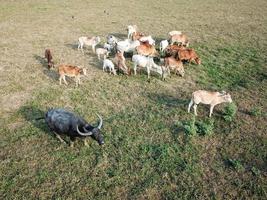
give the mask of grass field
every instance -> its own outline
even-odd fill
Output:
[[[212,0],[141,1],[137,0],[119,1],[111,0],[107,1],[77,0],[68,1],[58,0],[42,0],[8,1],[0,0],[0,122],[0,199],[7,199],[247,199],[267,199],[267,193],[267,65],[267,1],[263,0],[248,1]],[[202,65],[186,64],[184,77],[173,76],[162,82],[159,76],[153,75],[149,83],[145,72],[141,72],[136,76],[113,76],[102,72],[101,64],[89,47],[84,55],[77,51],[77,39],[81,36],[100,35],[103,42],[107,34],[113,34],[122,39],[127,37],[125,28],[130,24],[137,24],[140,30],[153,36],[158,41],[167,37],[168,30],[181,30],[189,36],[191,47],[195,49],[202,60]],[[63,107],[78,113],[94,124],[97,119],[96,113],[100,113],[104,119],[103,133],[105,138],[105,146],[99,146],[96,141],[89,139],[89,147],[84,146],[82,141],[76,141],[74,149],[59,142],[50,132],[44,121],[33,120],[44,114],[47,109],[53,107]],[[215,107],[213,118],[208,120],[209,107],[202,105],[198,107],[199,116],[195,118],[186,111],[192,92],[199,89],[216,90],[225,90],[229,92],[238,109],[233,121],[227,121],[223,118],[226,103]],[[81,87],[75,89],[75,83],[69,79],[69,86],[59,86],[57,70],[47,70],[44,55],[45,48],[51,48],[56,64],[65,63],[85,66],[88,70],[88,76],[83,78]],[[188,134],[188,123],[212,130],[207,134]]]

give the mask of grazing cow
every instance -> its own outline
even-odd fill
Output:
[[[151,45],[147,42],[141,42],[141,44],[140,45],[136,47],[136,50],[139,55],[147,56],[151,56],[155,57],[159,56],[159,54],[156,49],[155,46]]]
[[[168,69],[163,66],[159,66],[153,62],[153,57],[148,57],[140,55],[133,55],[132,59],[134,66],[134,74],[136,75],[137,66],[144,68],[146,68],[148,77],[149,80],[150,76],[150,71],[160,74],[163,80],[165,79],[168,73],[166,73]]]
[[[188,47],[189,46],[189,42],[188,37],[184,34],[174,34],[176,35],[172,35],[170,39],[171,43],[172,44],[176,43],[180,45]]]
[[[137,39],[137,41],[132,41],[129,39],[125,39],[124,41],[120,41],[116,43],[115,48],[118,51],[123,52],[130,53],[134,51],[136,47],[140,45],[140,43]]]
[[[81,49],[83,53],[83,47],[84,45],[91,46],[92,46],[92,49],[95,54],[95,46],[101,42],[99,41],[101,41],[99,36],[95,36],[90,38],[88,37],[80,37],[78,40],[78,50]]]
[[[116,55],[115,53],[115,58],[113,60],[114,64],[118,67],[118,69],[123,71],[124,74],[129,75],[130,75],[130,68],[127,67],[125,61],[124,53],[119,51],[117,51]]]
[[[180,49],[178,52],[178,58],[182,61],[188,61],[190,62],[195,61],[195,63],[199,65],[201,64],[201,60],[200,59],[194,50],[195,49]]]
[[[144,36],[139,39],[140,42],[147,42],[151,45],[155,45],[155,41],[152,37],[151,35],[147,36]]]
[[[177,75],[178,72],[183,78],[185,72],[184,69],[182,61],[178,60],[177,60],[173,57],[167,57],[164,59],[165,63],[165,67],[169,68],[170,71],[175,71],[173,72]]]
[[[45,57],[47,60],[48,65],[48,69],[52,68],[53,66],[54,68],[54,64],[52,56],[51,51],[50,49],[46,49],[45,52]]]
[[[168,45],[165,49],[165,55],[167,56],[171,56],[177,58],[178,58],[178,51],[182,49],[185,49],[185,47],[176,45]]]
[[[55,108],[57,109],[49,109],[45,115],[45,120],[51,130],[61,142],[65,143],[65,141],[59,136],[62,134],[66,135],[70,137],[70,146],[72,147],[74,146],[74,142],[77,137],[80,137],[84,139],[84,143],[87,147],[88,145],[86,139],[87,135],[93,137],[99,144],[100,145],[104,144],[104,140],[100,130],[102,126],[103,122],[102,118],[97,114],[98,118],[99,116],[100,121],[97,127],[92,126],[92,125],[87,122],[82,118],[71,112],[60,108]]]
[[[115,44],[119,41],[118,40],[115,36],[111,35],[108,35],[107,38],[107,43],[113,46],[114,48]]]
[[[199,90],[192,93],[192,97],[188,107],[188,114],[190,111],[190,109],[193,104],[194,112],[194,113],[197,117],[197,106],[199,103],[206,104],[210,105],[210,109],[209,118],[212,115],[214,106],[219,104],[222,103],[227,102],[231,103],[232,101],[230,94],[228,94],[225,92],[224,91],[220,93],[221,92],[212,92],[203,90]]]
[[[69,65],[64,64],[60,64],[58,68],[58,72],[60,76],[59,80],[61,86],[61,82],[62,78],[64,82],[67,86],[68,85],[67,80],[66,82],[65,76],[71,77],[75,77],[76,86],[77,88],[80,83],[81,85],[80,76],[85,75],[86,75],[86,69],[81,67]]]

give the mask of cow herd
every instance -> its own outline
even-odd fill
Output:
[[[161,41],[159,45],[159,53],[156,47],[156,42],[151,35],[147,35],[139,31],[136,25],[127,25],[128,38],[124,40],[120,40],[113,35],[108,35],[103,47],[95,48],[100,45],[101,40],[99,36],[89,37],[80,37],[78,40],[78,49],[84,53],[83,47],[87,46],[91,46],[99,61],[102,60],[103,71],[115,75],[122,73],[130,76],[133,69],[135,76],[137,73],[137,67],[146,69],[149,79],[151,73],[159,74],[164,81],[172,73],[183,77],[185,74],[184,63],[189,62],[193,62],[198,65],[201,65],[201,60],[194,49],[189,48],[189,40],[187,36],[180,31],[170,31],[167,39]],[[88,123],[82,118],[71,112],[61,109],[50,109],[45,116],[45,120],[49,127],[55,134],[58,139],[63,142],[59,134],[64,134],[69,136],[71,141],[71,147],[76,137],[82,137],[91,136],[100,144],[104,144],[103,136],[100,132],[101,127],[103,122],[102,117],[98,115],[100,121],[98,126],[94,127]],[[197,115],[197,105],[200,103],[210,105],[210,112],[209,116],[211,116],[215,105],[225,102],[232,102],[231,95],[225,92],[212,92],[203,90],[199,90],[192,93],[192,97],[188,107],[188,113],[193,105],[195,115]],[[87,74],[86,69],[83,67],[65,64],[58,64],[57,67],[59,75],[59,81],[61,86],[62,79],[67,86],[66,76],[75,77],[76,87],[81,83],[80,77]],[[54,66],[51,50],[46,48],[45,55],[49,69]],[[131,54],[132,68],[127,65],[125,54]],[[86,145],[86,140],[84,140]]]

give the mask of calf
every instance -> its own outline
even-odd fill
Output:
[[[160,43],[160,52],[163,53],[163,52],[167,47],[169,45],[168,40],[162,40]]]
[[[179,31],[173,30],[175,31],[171,31],[168,33],[171,38],[173,35],[181,35],[182,33],[183,32]]]
[[[82,118],[73,113],[60,108],[56,108],[58,109],[50,109],[45,115],[45,120],[49,127],[60,141],[65,143],[65,141],[59,135],[64,134],[70,137],[70,146],[73,147],[75,139],[78,137],[80,137],[84,139],[84,143],[87,147],[88,145],[86,139],[87,136],[92,136],[99,144],[100,145],[104,144],[104,140],[100,130],[102,126],[103,122],[102,118],[97,114],[98,118],[99,116],[100,121],[97,127],[95,127],[91,125]]]
[[[83,47],[84,45],[91,46],[92,46],[92,49],[95,54],[95,46],[100,43],[100,38],[99,36],[95,36],[90,38],[88,37],[80,37],[78,40],[78,50],[81,49],[83,53]]]
[[[144,36],[139,39],[140,42],[147,42],[151,45],[155,45],[155,41],[152,37],[151,35],[147,36]]]
[[[201,60],[200,59],[194,50],[195,49],[180,49],[178,52],[178,56],[179,60],[184,61],[188,61],[190,62],[195,61],[195,63],[199,65],[201,64]]]
[[[167,56],[171,56],[177,58],[178,58],[178,51],[182,49],[185,49],[185,47],[176,45],[168,45],[165,49],[165,55]]]
[[[100,59],[102,55],[104,59],[109,55],[109,51],[107,49],[103,48],[97,48],[96,51],[97,56],[100,61]]]
[[[155,46],[152,45],[147,42],[141,42],[141,44],[140,45],[136,47],[136,50],[139,55],[147,56],[151,56],[155,57],[160,55],[159,54],[156,49]]]
[[[54,68],[54,64],[52,56],[51,51],[50,49],[46,49],[45,52],[45,57],[47,60],[48,65],[48,69],[52,68],[53,66]]]
[[[224,102],[228,102],[231,103],[232,101],[230,94],[226,94],[224,91],[220,93],[221,92],[211,92],[203,90],[199,90],[192,93],[192,97],[188,107],[188,114],[190,111],[190,109],[193,104],[194,112],[194,113],[197,117],[197,106],[199,103],[206,104],[210,105],[210,109],[209,118],[212,115],[214,106]]]
[[[103,62],[103,70],[105,73],[106,68],[109,68],[110,74],[113,73],[115,75],[116,75],[116,71],[114,67],[114,65],[111,60],[107,59],[104,59]]]
[[[65,76],[71,77],[75,77],[76,87],[80,84],[81,84],[80,77],[80,76],[85,75],[86,75],[86,69],[76,66],[68,65],[64,64],[60,64],[58,68],[58,72],[60,77],[59,80],[61,86],[61,82],[62,78],[64,82],[67,86],[68,85],[67,80],[66,82]]]
[[[126,75],[130,75],[130,69],[126,66],[124,54],[124,53],[119,51],[115,54],[115,58],[113,60],[114,64],[118,67],[118,69],[123,71]]]
[[[174,73],[177,75],[178,72],[183,78],[185,72],[184,69],[182,61],[178,60],[177,60],[173,57],[167,57],[164,59],[165,63],[165,67],[169,68],[169,70],[174,71]]]
[[[130,39],[131,38],[133,34],[137,32],[137,26],[135,25],[131,25],[127,26],[128,35],[128,39]]]

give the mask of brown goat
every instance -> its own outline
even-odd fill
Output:
[[[171,40],[171,44],[177,43],[182,45],[183,46],[189,47],[187,46],[189,46],[189,42],[188,37],[184,34],[174,34],[176,35],[172,35],[170,39]]]
[[[51,51],[50,49],[46,49],[45,52],[45,57],[47,60],[48,65],[48,69],[52,68],[53,66],[54,68],[54,64],[52,56]]]
[[[147,42],[140,42],[140,45],[136,47],[136,50],[139,55],[148,56],[155,56],[153,57],[159,56],[159,54],[156,49],[155,46],[151,45],[146,41]]]
[[[82,75],[86,75],[86,69],[85,69],[81,67],[69,65],[63,64],[62,64],[58,66],[58,72],[60,76],[59,80],[61,86],[61,82],[62,78],[64,82],[67,86],[68,85],[67,80],[66,82],[65,76],[71,77],[75,77],[76,87],[80,84],[81,84],[80,77]]]
[[[178,56],[179,60],[183,61],[187,61],[191,62],[194,61],[197,62],[195,63],[199,65],[201,64],[201,60],[200,59],[196,53],[194,49],[182,49],[178,51]]]
[[[125,61],[124,53],[119,51],[117,51],[116,55],[115,53],[115,58],[113,60],[114,64],[116,65],[118,69],[123,71],[126,75],[130,75],[130,68],[127,67]]]
[[[164,59],[165,67],[166,67],[171,71],[175,71],[173,72],[177,75],[178,72],[183,78],[185,71],[184,73],[184,69],[182,61],[178,60],[177,60],[173,57],[167,57]]]

